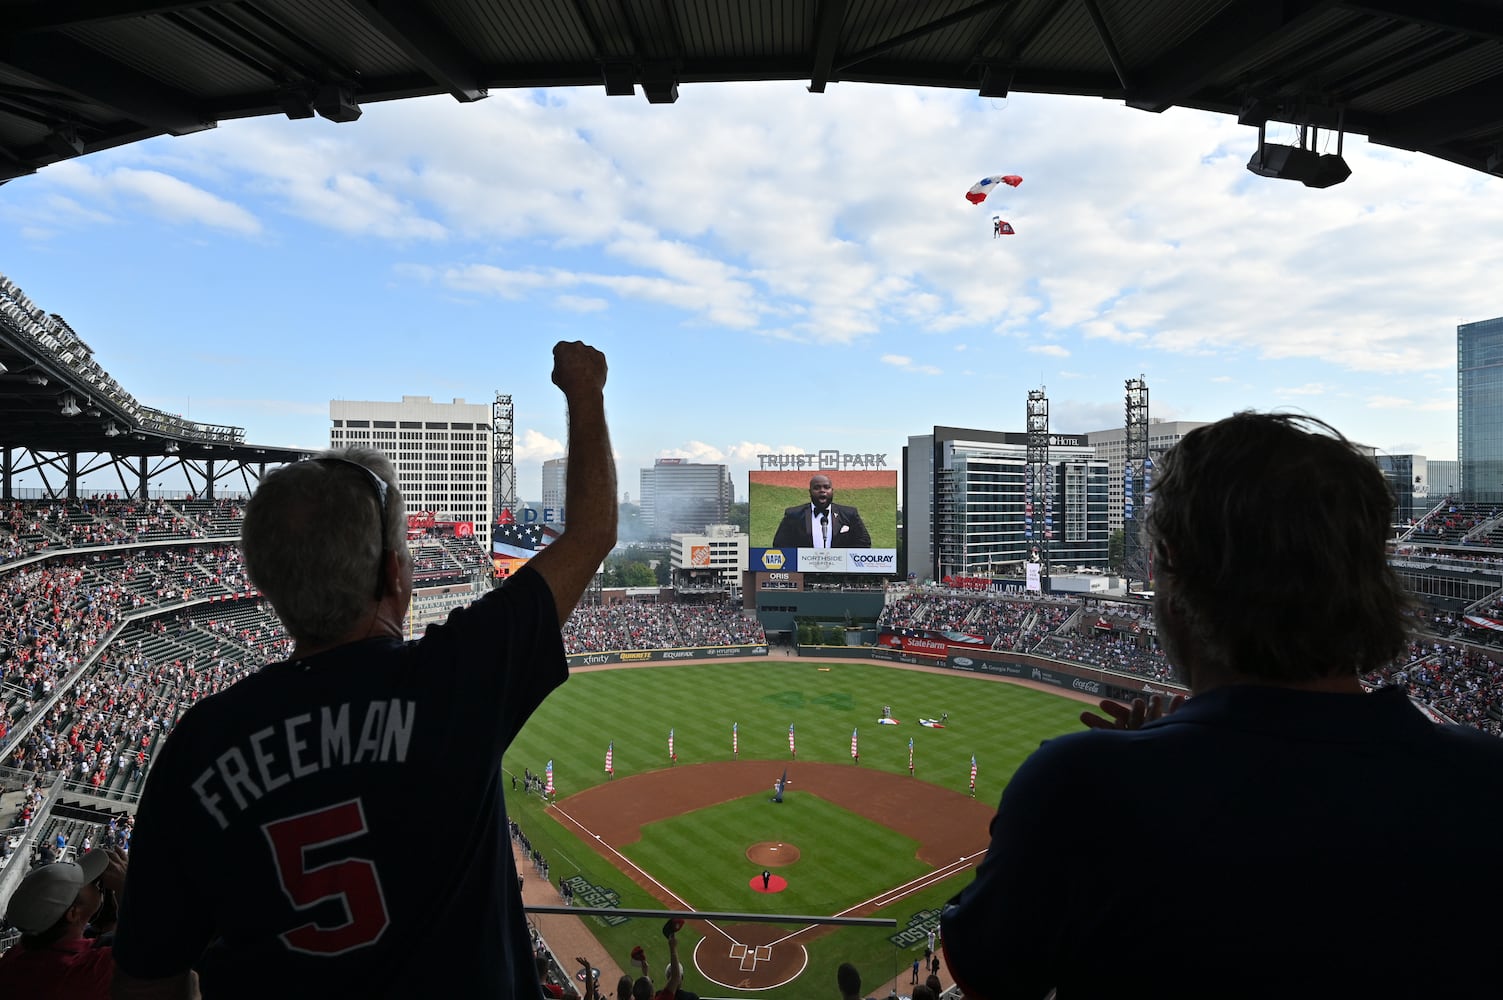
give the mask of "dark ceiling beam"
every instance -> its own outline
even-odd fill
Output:
[[[6,5],[3,23],[0,23],[0,35],[15,35],[37,32],[54,31],[71,27],[135,18],[225,4],[225,0],[183,0],[179,2],[164,2],[160,0],[35,0],[23,6]]]
[[[1017,62],[1037,38],[1054,20],[1069,0],[1054,0],[1035,9],[1029,18],[1013,25],[1010,17],[1005,14],[999,17],[978,43],[974,61],[983,68],[977,96],[1004,98],[1008,96],[1013,85]],[[994,52],[989,51],[1000,41],[1002,45]]]
[[[1116,45],[1112,35],[1096,0],[1082,0],[1104,50],[1124,92],[1131,90],[1130,78],[1124,61]]]
[[[822,0],[817,17],[816,33],[813,62],[810,73],[809,92],[824,93],[830,79],[835,55],[838,49],[846,8],[846,0]]]
[[[892,37],[842,59],[834,69],[838,73],[890,50],[956,24],[965,22],[995,9],[1010,4],[1015,0],[983,0],[983,1]]]
[[[1359,2],[1342,2],[1340,7],[1357,12],[1371,14],[1399,21],[1470,35],[1480,39],[1503,40],[1503,16],[1496,7],[1453,0],[1359,0]]]
[[[158,132],[182,135],[214,127],[215,121],[204,117],[192,104],[189,96],[65,36],[42,34],[11,42],[0,50],[0,63],[12,67],[38,84],[50,86],[73,97],[110,108],[121,115]]]
[[[1498,130],[1503,124],[1503,73],[1481,81],[1454,93],[1423,101],[1400,113],[1389,115],[1381,126],[1369,133],[1375,141],[1412,149],[1428,148],[1462,136]]]
[[[478,74],[475,62],[449,31],[422,7],[404,0],[358,0],[352,6],[360,15],[460,102],[470,102],[486,97],[488,93]]]
[[[1196,93],[1216,79],[1235,73],[1237,68],[1265,54],[1331,7],[1333,0],[1237,0],[1175,47],[1135,74],[1134,85],[1125,98],[1129,107],[1160,113]]]

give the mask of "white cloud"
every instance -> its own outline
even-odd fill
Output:
[[[1067,349],[1057,344],[1045,344],[1043,345],[1030,345],[1025,349],[1030,353],[1039,354],[1059,358],[1065,358],[1070,356],[1071,352]]]
[[[942,374],[942,370],[935,366],[915,364],[912,358],[906,355],[890,354],[885,354],[880,356],[879,360],[883,363],[907,372],[935,376]]]
[[[554,304],[560,308],[571,312],[582,313],[598,312],[608,309],[609,305],[607,300],[601,298],[565,294],[554,297]]]
[[[262,224],[250,211],[225,198],[161,171],[121,167],[96,171],[90,162],[66,161],[49,168],[47,180],[74,191],[74,196],[51,194],[47,200],[50,207],[64,221],[101,223],[110,217],[100,208],[83,204],[80,198],[88,198],[106,205],[120,201],[135,202],[152,214],[174,223],[193,223],[242,235],[258,235]]]
[[[562,457],[567,453],[563,441],[549,437],[541,432],[528,428],[514,439],[514,455],[517,461],[532,462],[540,462],[550,459]]]

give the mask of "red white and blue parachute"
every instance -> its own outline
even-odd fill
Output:
[[[1015,188],[1022,183],[1023,179],[1020,175],[995,175],[984,178],[972,186],[964,197],[973,204],[982,204],[998,184],[1005,184]]]

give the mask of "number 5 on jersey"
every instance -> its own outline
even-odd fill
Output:
[[[294,908],[303,911],[331,899],[338,899],[345,910],[345,922],[327,926],[311,920],[280,935],[289,950],[320,956],[336,956],[376,942],[390,923],[378,874],[372,860],[356,857],[336,858],[311,869],[308,865],[309,852],[356,838],[368,831],[360,799],[356,799],[266,824],[262,827],[273,852],[282,890]]]

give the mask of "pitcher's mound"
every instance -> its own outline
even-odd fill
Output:
[[[779,842],[761,842],[751,845],[746,851],[746,857],[752,864],[764,868],[773,868],[793,864],[799,860],[800,852],[795,845]]]

